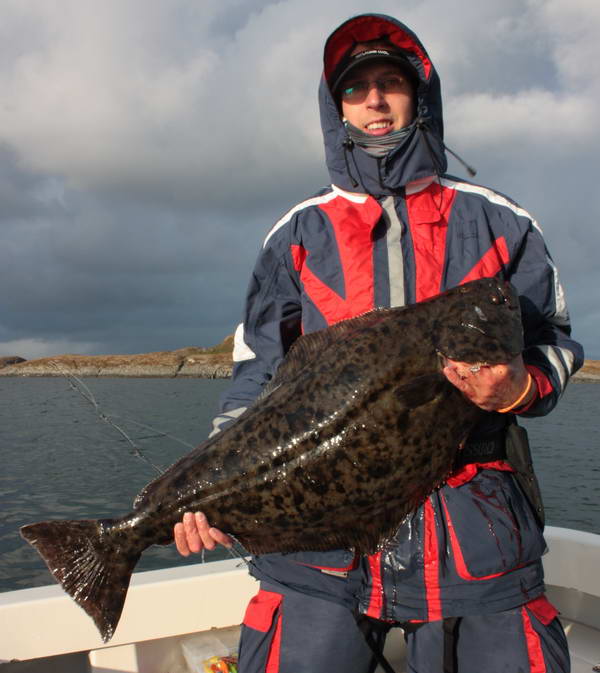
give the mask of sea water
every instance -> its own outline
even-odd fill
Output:
[[[175,379],[87,379],[71,383],[63,378],[0,378],[0,592],[54,583],[41,558],[18,534],[20,525],[46,519],[105,518],[129,512],[134,495],[158,473],[151,465],[165,468],[207,437],[219,397],[229,384],[229,380]],[[547,418],[523,420],[529,433],[546,506],[548,524],[600,533],[600,384],[571,384],[557,408]],[[199,562],[197,554],[184,560],[172,546],[147,549],[135,570],[139,571]],[[228,552],[222,549],[206,553],[206,561],[224,558]]]

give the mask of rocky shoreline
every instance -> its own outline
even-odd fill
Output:
[[[69,375],[79,377],[119,377],[156,378],[227,378],[231,376],[233,366],[231,354],[232,338],[228,337],[222,344],[213,348],[189,347],[176,350],[132,355],[65,355],[29,360],[16,356],[0,356],[0,377],[48,377]],[[584,366],[573,378],[573,382],[591,382],[600,383],[600,360],[586,360]]]
[[[585,360],[584,365],[573,377],[571,381],[578,382],[587,382],[600,383],[600,360]]]
[[[61,376],[96,377],[177,378],[229,378],[232,372],[232,360],[230,352],[210,352],[210,350],[197,347],[190,347],[177,350],[133,355],[108,355],[100,356],[78,355],[63,355],[32,360],[26,360],[14,357],[0,357],[0,377],[50,377]]]

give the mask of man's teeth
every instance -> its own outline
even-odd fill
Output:
[[[367,125],[367,129],[372,130],[384,128],[386,128],[391,125],[390,124],[389,122],[386,121],[382,122],[374,122]]]

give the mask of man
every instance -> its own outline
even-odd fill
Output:
[[[514,423],[515,414],[544,415],[554,407],[570,376],[582,364],[582,348],[572,340],[563,293],[537,224],[524,209],[492,190],[447,176],[439,79],[424,46],[408,28],[390,17],[371,14],[353,17],[333,32],[326,43],[319,99],[327,162],[332,184],[292,209],[272,227],[255,267],[248,294],[244,324],[236,332],[234,379],[215,424],[216,428],[237,418],[256,398],[297,336],[378,307],[413,303],[475,278],[499,274],[514,284],[521,296],[526,347],[523,355],[506,365],[490,367],[447,361],[443,372],[475,404],[489,412],[470,438],[453,473],[399,529],[392,543],[370,558],[358,558],[349,550],[264,555],[253,560],[252,570],[262,587],[247,609],[240,650],[240,673],[344,671],[369,671],[373,658],[365,637],[375,625],[403,625],[407,642],[408,670],[422,672],[568,671],[568,646],[552,605],[545,599],[541,556],[545,549],[536,490],[527,471],[527,450]],[[174,531],[181,554],[232,542],[199,513],[187,515]]]

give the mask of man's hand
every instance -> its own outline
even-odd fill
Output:
[[[233,546],[233,541],[229,536],[218,529],[210,526],[205,515],[201,512],[192,513],[188,511],[183,518],[183,522],[177,523],[174,527],[174,537],[176,546],[179,553],[184,556],[188,556],[192,553],[199,553],[205,549],[212,550],[219,544],[229,548]]]
[[[529,373],[525,367],[521,354],[507,364],[493,365],[477,365],[446,359],[442,370],[447,379],[461,391],[468,399],[481,408],[487,411],[495,411],[511,407],[527,389]],[[524,406],[533,400],[537,392],[536,383],[532,381],[531,389],[518,406]]]

